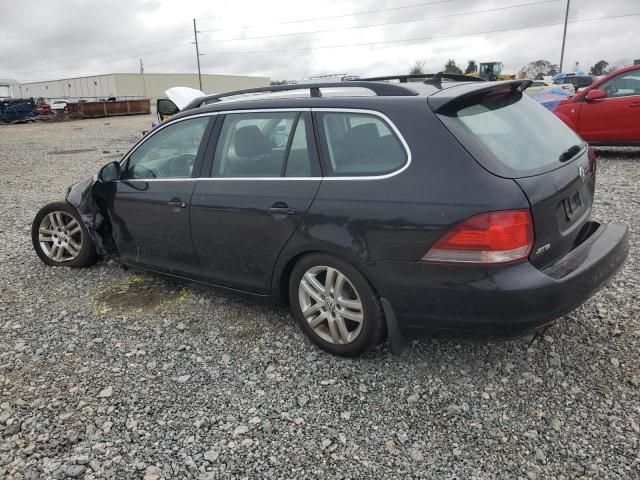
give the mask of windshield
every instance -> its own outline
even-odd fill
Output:
[[[559,167],[569,160],[566,152],[580,152],[584,142],[558,118],[538,103],[509,86],[501,89],[461,100],[444,112],[439,112],[439,116],[462,143],[487,169],[499,175],[514,178],[539,174]]]

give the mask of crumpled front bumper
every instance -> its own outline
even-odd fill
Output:
[[[96,177],[89,177],[78,182],[72,185],[68,188],[65,200],[77,210],[93,241],[96,251],[100,255],[105,255],[114,252],[114,244],[111,235],[111,231],[107,216],[96,200],[94,189],[97,185],[102,185],[109,189],[108,185],[100,183]]]

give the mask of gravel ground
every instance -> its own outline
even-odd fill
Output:
[[[632,250],[625,270],[597,296],[550,328],[541,340],[427,339],[414,342],[402,355],[392,356],[384,346],[361,360],[345,360],[320,352],[305,339],[286,310],[254,304],[211,291],[197,290],[121,269],[114,258],[83,270],[44,267],[32,250],[29,234],[31,221],[40,205],[61,199],[68,185],[97,171],[99,166],[119,156],[152,121],[149,116],[0,127],[0,479],[67,478],[199,478],[406,478],[513,479],[640,478],[640,360],[638,213],[640,209],[640,150],[624,149],[601,151],[595,218],[606,222],[625,221],[632,225]]]

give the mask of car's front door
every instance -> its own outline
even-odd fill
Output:
[[[108,208],[113,227],[114,237],[121,259],[126,263],[176,275],[196,276],[199,272],[199,265],[194,251],[190,233],[190,200],[200,168],[206,142],[214,117],[204,116],[178,120],[152,131],[129,155],[123,166],[121,178],[116,183],[113,202]]]
[[[617,75],[597,87],[606,92],[606,98],[584,102],[580,111],[579,122],[579,133],[586,141],[617,142],[640,142],[640,70],[633,70]]]
[[[201,274],[204,281],[231,288],[262,294],[270,292],[273,269],[279,254],[302,221],[321,183],[320,169],[309,111],[255,111],[233,113],[224,116],[211,164],[203,167],[210,178],[198,180],[192,197],[191,224],[193,243],[201,264]]]

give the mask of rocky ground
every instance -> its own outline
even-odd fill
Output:
[[[0,479],[68,478],[200,478],[364,478],[513,479],[640,478],[640,327],[639,272],[640,150],[623,149],[600,151],[598,188],[594,217],[604,222],[627,221],[632,227],[632,250],[625,270],[597,296],[550,328],[541,340],[428,339],[415,342],[400,356],[391,356],[385,346],[359,360],[347,360],[322,353],[305,339],[287,310],[255,304],[211,291],[199,291],[149,276],[123,271],[113,258],[84,270],[45,267],[33,252],[29,234],[31,221],[39,206],[62,198],[68,185],[97,171],[100,165],[119,157],[152,121],[149,116],[0,127]]]

